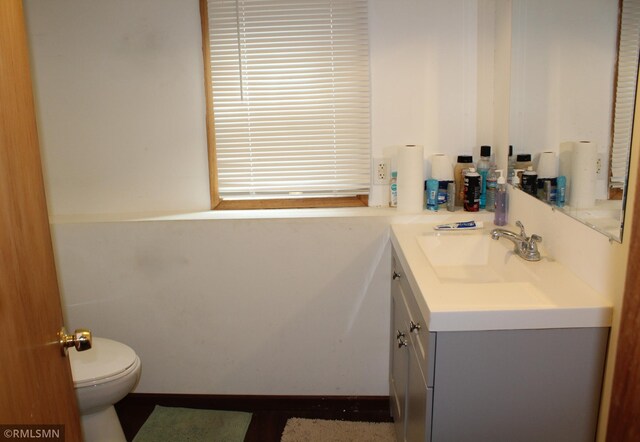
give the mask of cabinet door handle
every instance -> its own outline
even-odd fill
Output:
[[[398,273],[394,271],[393,274],[392,278],[394,279],[392,280],[398,279],[396,278],[400,278],[401,275]]]
[[[415,323],[412,321],[410,321],[410,332],[414,332],[417,333],[420,331],[421,327],[420,323]]]
[[[408,344],[406,339],[404,339],[405,337],[405,333],[399,330],[397,330],[396,338],[397,340],[398,348],[402,348],[404,346],[406,347]]]

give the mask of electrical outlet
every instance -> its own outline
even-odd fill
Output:
[[[382,185],[390,183],[390,163],[389,158],[374,158],[373,163],[373,184],[382,184]]]
[[[606,172],[605,168],[606,160],[605,153],[598,153],[597,157],[596,172],[596,177],[599,178],[603,178]]]

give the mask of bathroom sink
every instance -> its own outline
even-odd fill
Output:
[[[514,252],[514,243],[505,239],[493,240],[490,234],[493,224],[482,229],[466,231],[435,231],[434,224],[393,224],[391,239],[394,250],[405,274],[399,274],[401,285],[406,284],[410,290],[417,294],[417,301],[430,331],[454,331],[594,327],[609,326],[611,322],[611,307],[608,301],[561,263],[553,259],[542,249],[542,259],[534,262],[526,261]],[[444,218],[440,223],[468,221],[462,218]],[[506,230],[517,231],[517,226],[506,226]]]
[[[533,276],[527,266],[532,266],[536,263],[528,263],[524,261],[513,252],[512,242],[492,240],[485,230],[475,230],[477,231],[433,232],[416,237],[420,247],[441,283],[467,283],[471,284],[529,282]]]

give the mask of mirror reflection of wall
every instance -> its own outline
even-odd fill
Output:
[[[611,141],[611,122],[617,42],[618,2],[597,0],[515,0],[513,4],[511,102],[510,135],[515,154],[532,154],[535,166],[539,152],[548,151],[560,152],[560,143],[585,140],[595,142],[600,153],[606,153]],[[597,183],[597,198],[606,199],[606,174]]]
[[[533,169],[546,176],[538,176],[537,189],[530,189],[530,194],[557,206],[558,188],[557,176],[566,176],[566,213],[618,240],[621,234],[620,230],[623,204],[620,192],[609,192],[609,178],[612,138],[612,126],[618,58],[618,27],[620,3],[616,0],[512,0],[512,24],[510,137],[515,159],[518,155],[531,154]],[[637,71],[637,51],[631,67],[634,74],[631,101],[635,95],[635,75]],[[630,128],[628,128],[627,155],[630,139]],[[640,3],[638,0],[624,0],[631,3]]]

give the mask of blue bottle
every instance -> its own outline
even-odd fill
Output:
[[[438,197],[439,181],[435,179],[428,179],[426,182],[426,206],[427,210],[436,211],[438,210]]]
[[[483,145],[481,148],[480,159],[477,165],[477,173],[481,176],[480,191],[480,198],[479,205],[480,209],[484,209],[486,205],[486,190],[487,178],[491,165],[490,159],[491,155],[491,146],[487,145]]]

